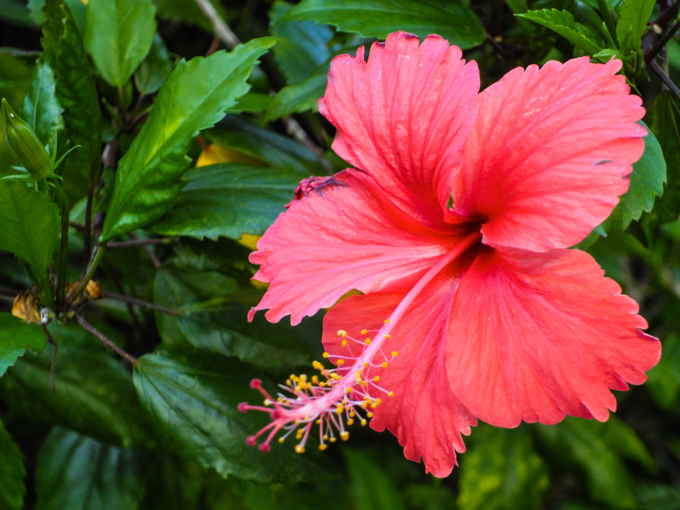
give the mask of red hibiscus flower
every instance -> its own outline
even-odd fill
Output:
[[[609,215],[628,188],[632,165],[644,152],[641,98],[631,95],[616,59],[603,66],[583,58],[514,70],[480,94],[477,65],[461,61],[461,51],[436,35],[427,37],[420,46],[417,37],[401,32],[373,45],[367,63],[362,47],[355,58],[340,55],[332,62],[326,94],[319,102],[319,110],[338,130],[332,148],[354,167],[302,190],[299,197],[265,234],[249,260],[261,266],[254,278],[271,284],[256,310],[269,309],[265,316],[273,323],[290,314],[292,324],[333,304],[352,288],[364,294],[344,299],[325,315],[323,342],[334,370],[315,362],[323,377],[293,377],[278,398],[267,396],[272,423],[259,434],[270,433],[260,448],[266,450],[275,434],[297,431],[298,451],[303,451],[314,422],[318,423],[321,450],[337,428],[346,439],[346,425],[372,417],[371,428],[394,432],[410,460],[423,459],[427,470],[437,476],[448,476],[464,446],[460,433],[468,434],[478,418],[496,426],[515,427],[522,421],[555,424],[568,415],[606,420],[617,404],[611,390],[626,390],[630,384],[641,384],[660,357],[660,343],[640,330],[647,327],[634,300],[622,295],[620,287],[605,276],[590,254],[570,249]]]

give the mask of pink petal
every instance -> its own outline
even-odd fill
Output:
[[[343,294],[353,289],[368,292],[379,290],[394,281],[414,273],[422,272],[432,266],[433,260],[456,244],[460,237],[454,233],[438,233],[421,224],[395,206],[369,175],[353,170],[346,170],[311,192],[301,200],[293,203],[288,211],[282,214],[258,242],[258,251],[251,254],[250,261],[261,266],[254,278],[271,284],[256,310],[270,309],[265,316],[274,323],[290,313],[292,325],[298,324],[304,316],[316,313],[319,309],[332,306]]]
[[[474,61],[467,64],[461,59],[462,51],[437,35],[428,36],[420,46],[417,36],[401,32],[388,35],[386,42],[372,44],[368,61],[364,62],[364,48],[359,48],[355,59],[347,55],[339,56],[332,61],[326,94],[319,102],[319,110],[338,130],[333,146],[336,153],[355,167],[372,175],[403,209],[424,222],[426,217],[433,224],[441,224],[444,210],[449,199],[451,178],[460,166],[463,144],[473,125],[477,114],[478,70]]]
[[[639,97],[630,95],[624,76],[615,76],[622,64],[616,59],[605,65],[589,63],[587,56],[561,64],[551,60],[540,70],[535,66],[515,69],[480,94],[480,109],[476,124],[466,142],[464,169],[456,175],[452,187],[455,211],[460,215],[477,217],[486,222],[483,227],[484,242],[492,246],[504,246],[540,251],[571,246],[579,242],[609,215],[618,202],[618,197],[627,191],[632,165],[643,154],[645,129],[635,122],[645,115]]]
[[[621,289],[615,282],[607,278],[591,256],[578,250],[556,250],[545,253],[535,253],[514,249],[486,250],[474,262],[460,284],[452,307],[447,346],[447,369],[453,390],[467,408],[480,419],[496,426],[515,427],[522,421],[554,424],[569,415],[607,420],[608,410],[616,410],[616,399],[609,389],[628,390],[627,383],[640,384],[646,380],[645,372],[658,362],[662,350],[659,341],[639,330],[647,326],[646,321],[637,314],[638,306],[631,298],[620,294]]]
[[[416,462],[422,457],[427,471],[438,477],[448,476],[456,463],[456,452],[465,452],[465,446],[460,432],[470,435],[470,426],[476,425],[476,420],[461,403],[451,390],[445,368],[445,340],[449,311],[462,268],[470,264],[470,256],[455,264],[445,274],[441,274],[423,290],[422,296],[396,325],[391,337],[381,349],[389,357],[395,349],[399,354],[385,369],[372,367],[369,376],[380,375],[380,386],[395,393],[391,399],[381,395],[382,403],[375,410],[375,415],[369,424],[378,432],[388,428],[398,439],[404,450],[405,457]],[[331,354],[346,355],[348,347],[342,347],[336,332],[341,329],[347,331],[349,336],[359,339],[367,338],[359,334],[362,329],[377,330],[397,306],[411,286],[401,282],[375,294],[347,297],[325,315],[323,344]],[[378,355],[373,363],[382,363],[383,357]]]

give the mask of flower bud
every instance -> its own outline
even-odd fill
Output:
[[[52,162],[50,157],[45,148],[30,126],[13,111],[7,101],[3,98],[2,102],[3,110],[3,121],[6,140],[22,164],[35,180],[43,180],[49,176],[52,172]]]

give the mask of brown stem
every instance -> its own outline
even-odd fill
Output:
[[[19,291],[3,287],[0,287],[0,295],[3,295],[13,297],[17,296],[19,293]]]
[[[153,252],[148,245],[142,244],[141,246],[156,268],[157,269],[162,269],[162,263],[158,258]],[[139,240],[133,233],[126,234],[133,240]]]
[[[51,379],[52,391],[53,395],[56,395],[56,359],[58,351],[59,346],[58,345],[45,325],[43,325],[43,330],[48,342],[54,346],[54,350],[52,358],[51,367]]]
[[[657,19],[653,21],[653,23],[663,28],[672,18],[674,18],[680,9],[680,0],[678,0],[671,6],[661,13]]]
[[[230,50],[240,43],[239,39],[224,21],[209,0],[194,0],[198,5],[210,22],[217,37],[221,39]]]
[[[95,185],[91,183],[88,189],[86,206],[85,217],[85,222],[83,232],[84,236],[83,243],[83,252],[82,256],[84,265],[86,268],[90,260],[91,248],[91,222],[94,191]]]
[[[84,232],[85,228],[85,226],[77,223],[75,222],[69,222],[69,226],[81,232]]]
[[[658,63],[654,60],[649,62],[649,67],[651,67],[661,79],[668,88],[680,99],[680,90],[663,70]]]
[[[137,118],[137,114],[141,106],[146,95],[145,93],[140,93],[140,94],[133,110],[130,116],[131,119],[133,119],[133,126],[136,122]]]
[[[486,36],[486,40],[502,57],[506,59],[511,59],[512,55],[506,51],[506,49],[501,46],[498,41],[495,40],[491,35],[487,34]]]
[[[195,137],[196,141],[201,148],[202,152],[208,149],[209,145],[201,135],[200,134]]]
[[[120,356],[134,366],[138,363],[138,359],[132,356],[126,352],[85,320],[81,315],[74,311],[74,316],[79,325],[84,329],[90,333],[107,346],[116,352]]]
[[[179,311],[175,309],[168,308],[160,305],[122,294],[115,293],[104,289],[104,297],[147,308],[152,309],[171,315],[178,315]]]
[[[663,32],[655,44],[650,50],[645,53],[644,58],[645,62],[648,63],[654,58],[655,58],[673,36],[680,27],[680,21],[676,20],[671,27],[670,27]]]
[[[215,36],[210,46],[205,55],[205,57],[209,57],[211,55],[217,50],[220,40],[219,36]]]

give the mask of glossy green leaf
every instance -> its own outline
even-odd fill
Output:
[[[62,115],[63,110],[56,96],[56,84],[53,71],[45,58],[40,58],[34,70],[30,89],[25,99],[21,116],[26,120],[44,145],[50,145],[52,137],[56,134],[57,143],[64,142],[62,136],[64,128],[64,123]],[[54,151],[55,147],[50,147],[50,151]]]
[[[149,453],[127,450],[106,444],[61,427],[54,427],[45,440],[39,452],[36,473],[35,489],[37,497],[36,510],[135,510],[139,508],[144,495],[153,459]]]
[[[654,208],[654,213],[659,223],[665,223],[677,220],[680,215],[680,117],[677,112],[668,93],[662,93],[656,98],[650,113],[650,130],[655,134],[665,158],[667,173],[667,183],[663,195]]]
[[[261,38],[239,46],[230,53],[220,51],[207,58],[196,58],[188,62],[180,62],[160,91],[148,120],[119,164],[116,174],[116,185],[102,233],[102,241],[106,241],[116,236],[140,227],[158,218],[171,208],[185,182],[180,178],[189,166],[189,160],[185,154],[194,135],[201,130],[211,127],[224,115],[224,111],[235,105],[237,99],[248,91],[249,86],[246,81],[258,58],[274,44],[275,40],[271,38]]]
[[[167,268],[157,272],[155,282],[155,301],[165,306],[181,310],[181,315],[174,317],[157,315],[160,333],[166,346],[177,349],[188,346],[228,356],[233,356],[256,366],[271,370],[291,369],[311,362],[314,356],[320,356],[318,340],[320,334],[319,319],[308,319],[296,328],[285,324],[271,324],[262,317],[256,317],[252,323],[246,319],[251,305],[238,302],[243,295],[234,281],[215,271],[199,271],[175,268]],[[211,288],[211,284],[220,289]]]
[[[26,492],[26,488],[24,483],[25,471],[23,455],[19,448],[10,435],[5,429],[1,420],[0,423],[0,507],[4,510],[20,510],[24,508],[24,496]]]
[[[51,367],[54,348],[48,345],[40,355],[28,353],[13,366],[0,380],[0,395],[12,410],[18,414],[37,420],[59,424],[106,442],[128,448],[149,448],[155,446],[156,438],[141,413],[129,373],[120,362],[103,352],[66,345],[58,339],[60,346],[56,360],[56,395],[52,395],[51,376]]]
[[[58,210],[47,195],[28,188],[25,183],[6,181],[0,184],[0,218],[2,218],[2,227],[0,231],[0,249],[8,250],[18,256],[26,265],[29,275],[39,290],[42,300],[48,305],[52,299],[48,271],[59,237],[60,227]]]
[[[25,2],[18,0],[0,0],[0,21],[12,24],[26,27],[35,28],[36,24],[30,15]]]
[[[603,224],[604,231],[609,232],[613,228],[624,230],[634,221],[639,220],[643,211],[650,212],[654,204],[655,198],[662,195],[666,178],[666,164],[663,153],[658,141],[652,132],[644,123],[640,122],[646,128],[648,133],[645,137],[645,150],[640,160],[633,164],[633,171],[630,177],[630,183],[628,191],[621,197],[619,203],[610,216]]]
[[[270,95],[258,93],[250,92],[239,99],[235,106],[227,111],[230,113],[239,113],[243,112],[250,113],[258,113],[267,109],[271,103],[273,99]]]
[[[654,463],[645,447],[635,433],[613,415],[610,415],[609,420],[603,423],[593,420],[586,420],[568,417],[561,423],[551,426],[536,426],[535,431],[552,458],[561,461],[567,469],[584,473],[591,498],[595,501],[607,504],[616,508],[636,508],[636,501],[632,488],[632,477],[621,457],[626,457],[635,459],[651,468]]]
[[[203,468],[194,461],[180,458],[168,452],[162,452],[157,455],[150,473],[150,479],[147,486],[145,498],[140,507],[141,510],[196,510],[203,508],[200,504],[206,474]]]
[[[140,400],[161,439],[181,456],[195,459],[205,468],[213,468],[224,477],[230,476],[262,482],[309,482],[329,477],[329,469],[320,463],[327,460],[310,446],[307,455],[294,454],[292,446],[275,443],[270,452],[264,454],[257,448],[247,446],[245,440],[268,423],[265,413],[241,413],[236,409],[239,403],[245,401],[260,401],[261,395],[248,387],[248,381],[257,375],[251,368],[235,359],[212,354],[188,356],[168,354],[150,354],[142,357],[135,368],[134,379]]]
[[[80,33],[84,34],[85,24],[86,5],[80,0],[64,0],[70,9]],[[40,24],[43,23],[46,19],[42,9],[45,4],[45,0],[28,0],[28,5],[31,16],[35,22]]]
[[[42,43],[56,78],[56,95],[63,110],[63,116],[71,146],[81,146],[67,156],[62,173],[70,179],[80,176],[85,177],[85,184],[89,183],[100,164],[102,135],[102,124],[98,93],[89,69],[89,62],[81,36],[68,6],[59,0],[46,0],[47,21],[43,26]]]
[[[620,16],[616,28],[617,41],[621,50],[626,56],[632,53],[639,51],[641,47],[641,39],[651,15],[655,4],[655,0],[625,0],[620,10]]]
[[[313,74],[323,64],[329,59],[331,55],[328,45],[333,33],[327,26],[317,25],[312,21],[291,21],[279,22],[289,11],[293,5],[285,1],[277,0],[270,11],[270,18],[272,23],[271,34],[280,39],[273,51],[274,59],[284,74],[288,85],[294,85],[303,81]]]
[[[549,477],[546,465],[535,449],[531,437],[525,428],[509,429],[496,428],[482,424],[474,430],[475,435],[474,443],[461,458],[460,487],[460,494],[458,498],[458,509],[463,510],[490,510],[512,508],[520,508],[528,510],[540,508],[544,493],[549,485]]]
[[[373,460],[369,452],[348,448],[343,448],[342,452],[344,456],[348,472],[351,479],[351,490],[356,510],[405,510],[405,506],[398,492],[398,488],[385,470],[385,468]]]
[[[602,50],[597,43],[597,38],[588,28],[579,23],[575,22],[573,15],[568,11],[560,11],[556,9],[545,9],[541,10],[532,10],[517,16],[534,22],[544,26],[564,37],[591,56],[598,53]]]
[[[266,129],[262,128],[253,122],[233,115],[228,115],[218,126],[204,133],[206,139],[242,153],[246,156],[254,157],[263,162],[260,166],[270,165],[274,167],[291,169],[300,173],[301,179],[313,174],[319,175],[324,173],[319,161],[313,152],[297,142]]]
[[[195,0],[154,0],[154,4],[156,5],[159,17],[172,19],[198,25],[206,31],[212,34],[213,30],[212,26],[209,20],[203,13]],[[226,12],[220,0],[209,0],[223,19],[227,19]]]
[[[317,110],[318,100],[324,95],[327,85],[327,78],[329,65],[323,65],[316,70],[312,75],[300,83],[282,88],[277,94],[267,108],[265,112],[264,120],[268,122],[280,118],[285,117],[294,113],[299,113],[310,110]]]
[[[170,75],[174,67],[164,43],[158,34],[155,34],[151,47],[146,57],[139,66],[134,74],[135,86],[140,93],[147,94],[151,94],[157,92]]]
[[[46,336],[39,325],[32,323],[28,323],[8,313],[0,312],[0,377],[4,375],[8,367],[12,366],[28,349],[38,352],[42,351],[46,343]]]
[[[648,380],[646,384],[647,388],[658,405],[665,409],[671,409],[674,405],[680,395],[680,337],[676,334],[671,334],[664,340],[663,344],[662,357],[658,364],[648,372]]]
[[[156,10],[151,0],[89,0],[86,17],[85,43],[102,77],[111,85],[121,87],[129,80],[135,70],[146,56],[151,46],[156,28],[155,14]]]
[[[300,174],[291,170],[268,168],[256,168],[234,163],[221,163],[193,169],[187,172],[188,183],[181,191],[174,207],[149,228],[155,232],[166,235],[183,235],[199,238],[207,237],[213,239],[224,236],[237,240],[245,233],[261,236],[284,210],[284,205],[290,201],[300,180]]]
[[[339,30],[346,32],[355,32],[367,37],[386,38],[389,33],[401,30],[415,34],[422,39],[431,34],[437,34],[463,49],[470,48],[483,43],[485,31],[479,19],[463,0],[431,0],[424,2],[417,0],[303,0],[288,13],[283,20],[309,20],[337,26]]]

